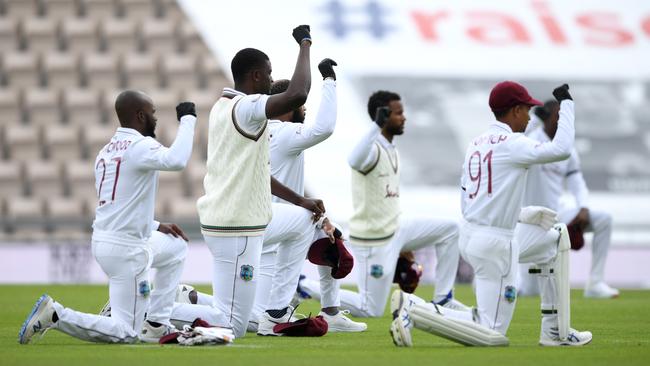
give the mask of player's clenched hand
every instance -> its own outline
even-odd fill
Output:
[[[325,79],[329,77],[330,77],[336,80],[336,75],[333,69],[333,66],[337,66],[337,63],[333,60],[329,58],[325,58],[318,64],[318,68],[324,80]]]
[[[586,208],[581,208],[579,212],[576,216],[568,225],[569,226],[574,225],[578,225],[584,232],[584,229],[588,226],[590,221],[590,217],[589,210]]]
[[[302,45],[303,41],[308,41],[311,45],[312,41],[310,33],[310,26],[308,25],[299,25],[299,26],[293,29],[292,35],[293,37],[299,45]]]
[[[572,100],[572,98],[569,92],[569,88],[568,84],[564,84],[554,89],[552,93],[558,102],[562,102],[564,100]]]
[[[316,223],[325,212],[325,208],[322,200],[318,199],[304,198],[298,205],[312,212],[313,214],[313,221]]]
[[[180,121],[181,117],[187,115],[193,115],[195,118],[196,116],[195,104],[191,102],[181,102],[176,106],[177,120]]]
[[[184,239],[185,241],[189,241],[189,240],[186,235],[180,227],[175,224],[171,223],[160,223],[158,230],[160,232],[171,235],[177,238],[180,237]]]
[[[376,111],[375,116],[374,122],[381,128],[385,125],[389,118],[391,111],[389,107],[385,106],[383,107],[378,107]]]

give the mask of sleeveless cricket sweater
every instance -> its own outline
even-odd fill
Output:
[[[384,148],[380,144],[376,143],[378,154],[377,162],[367,172],[362,172],[352,169],[352,196],[354,212],[350,220],[350,240],[352,244],[366,246],[378,246],[387,244],[397,230],[400,213],[399,192],[399,156],[396,150],[393,154]]]
[[[272,217],[271,205],[269,139],[266,121],[258,135],[249,135],[236,124],[234,118],[234,107],[242,96],[236,96],[233,98],[221,97],[212,108],[209,117],[209,133],[207,157],[207,173],[204,180],[205,195],[198,199],[197,204],[202,234],[209,236],[261,236]]]

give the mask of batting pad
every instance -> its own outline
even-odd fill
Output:
[[[446,317],[421,305],[414,305],[409,312],[409,314],[413,321],[416,328],[461,344],[468,346],[506,346],[510,344],[508,338],[497,332],[470,321],[468,321]]]
[[[569,251],[571,247],[568,230],[565,224],[561,223],[554,227],[560,231],[560,237],[558,247],[558,252],[554,268],[557,293],[558,309],[558,324],[559,336],[561,340],[567,340],[569,334],[570,324],[570,294],[569,271]]]

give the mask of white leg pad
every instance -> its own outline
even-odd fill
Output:
[[[558,311],[558,326],[559,336],[561,340],[567,340],[569,335],[570,323],[570,295],[569,272],[569,251],[571,246],[566,224],[560,223],[554,227],[561,232],[560,233],[557,258],[556,258],[554,271],[557,291]]]
[[[427,332],[447,339],[467,346],[507,346],[509,343],[509,339],[500,333],[470,321],[446,317],[439,313],[431,311],[431,309],[421,305],[414,305],[408,313],[413,321],[414,327]]]

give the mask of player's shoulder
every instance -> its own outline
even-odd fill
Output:
[[[235,98],[239,98],[237,105],[241,106],[249,104],[247,105],[253,105],[262,102],[266,102],[266,101],[269,97],[268,95],[264,94],[250,94],[246,95],[240,94],[235,97]]]
[[[301,130],[302,124],[296,123],[287,122],[283,122],[278,120],[269,120],[268,127],[271,134],[272,139],[276,137],[287,136],[297,133]]]
[[[126,153],[131,155],[140,156],[155,152],[159,149],[164,148],[162,144],[154,138],[149,136],[143,136],[134,140]]]

